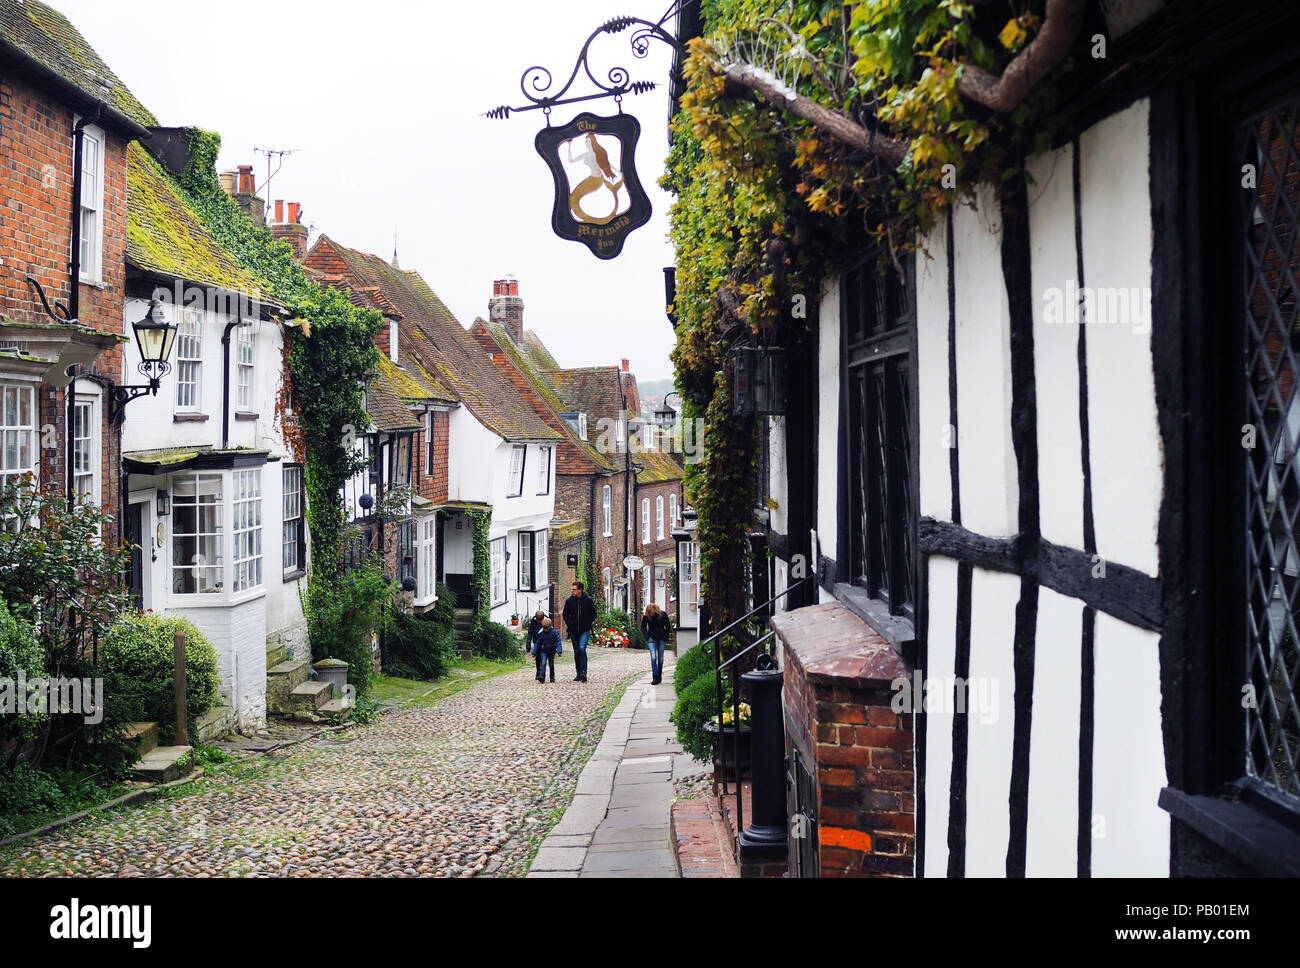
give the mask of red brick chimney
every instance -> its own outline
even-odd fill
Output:
[[[293,251],[295,259],[300,262],[305,258],[309,233],[307,227],[301,223],[301,205],[296,202],[284,203],[281,199],[274,202],[274,213],[275,221],[271,228],[274,237],[289,244]],[[287,206],[287,220],[284,215]]]
[[[521,346],[523,341],[523,301],[519,294],[518,281],[512,278],[493,281],[493,296],[489,302],[489,318],[492,323],[502,325],[517,346]]]
[[[621,360],[621,371],[627,373],[630,369],[630,363],[629,359],[625,358]]]
[[[265,226],[265,208],[264,201],[256,195],[256,187],[252,165],[239,165],[236,173],[224,173],[221,178],[222,187],[231,195],[243,211],[259,226]]]

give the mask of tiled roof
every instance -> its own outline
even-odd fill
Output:
[[[157,126],[158,120],[132,94],[65,16],[38,0],[0,0],[0,36],[47,69],[55,73],[93,99],[104,102],[144,127]],[[99,82],[100,78],[108,84],[107,88]],[[141,48],[142,55],[147,53],[147,48]]]
[[[590,434],[599,434],[598,423],[603,420],[611,422],[604,426],[611,427],[620,414],[625,389],[620,386],[619,367],[605,366],[555,370],[550,374],[557,394],[564,403],[567,410],[587,413]]]
[[[419,429],[419,421],[409,408],[392,390],[382,375],[382,366],[381,375],[373,379],[366,386],[366,409],[377,430],[387,432],[411,429]]]
[[[212,237],[196,213],[187,205],[163,168],[138,144],[133,142],[128,147],[128,233],[126,255],[128,264],[140,269],[205,285],[255,296],[260,294],[260,286]]]
[[[486,426],[506,440],[556,440],[562,435],[549,427],[491,361],[418,273],[395,268],[378,256],[352,250],[322,235],[308,255],[307,262],[323,268],[337,258],[360,287],[375,287],[402,315],[399,327],[402,353],[412,356],[412,369],[448,392],[448,397],[458,399]]]
[[[560,366],[533,330],[525,330],[523,335],[524,341],[523,350],[527,353],[534,365],[539,369],[549,371],[559,370]]]
[[[557,474],[580,475],[613,471],[614,467],[609,457],[599,452],[592,441],[584,441],[560,414],[566,409],[550,385],[549,374],[535,368],[525,353],[520,350],[500,324],[489,324],[479,318],[471,328],[471,332],[485,349],[501,353],[505,358],[501,365],[509,366],[515,375],[513,379],[523,384],[535,410],[549,425],[563,436],[557,452]]]
[[[672,456],[657,450],[649,449],[633,455],[633,460],[638,483],[644,485],[680,480],[684,477],[684,469]]]

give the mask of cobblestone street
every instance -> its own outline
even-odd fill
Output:
[[[623,685],[649,670],[646,652],[590,649],[589,683],[572,683],[572,660],[567,647],[554,685],[537,685],[531,665],[481,682],[430,707],[389,713],[371,725],[334,733],[251,761],[251,765],[183,788],[178,798],[160,800],[103,821],[89,821],[0,852],[0,875],[87,876],[523,876],[533,849],[565,811],[584,763],[600,738],[607,716]]]

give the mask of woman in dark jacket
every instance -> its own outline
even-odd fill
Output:
[[[646,607],[641,624],[642,631],[648,638],[652,670],[652,683],[656,685],[661,682],[665,647],[672,630],[669,616],[653,603],[649,603]]]

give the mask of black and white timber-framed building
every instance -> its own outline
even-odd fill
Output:
[[[895,648],[944,700],[914,715],[916,876],[1077,876],[1300,873],[1300,722],[1297,588],[1300,583],[1300,408],[1296,372],[1300,351],[1300,6],[1284,2],[1119,3],[1128,17],[1107,23],[1094,3],[1063,83],[1061,126],[1051,149],[1024,162],[1030,180],[1002,198],[985,186],[933,230],[902,276],[876,273],[874,258],[824,279],[809,345],[787,348],[788,412],[769,421],[771,481],[775,591],[784,590],[796,554],[816,563],[819,589],[794,589],[787,610],[838,600]],[[1109,40],[1106,59],[1086,57],[1093,26]]]

